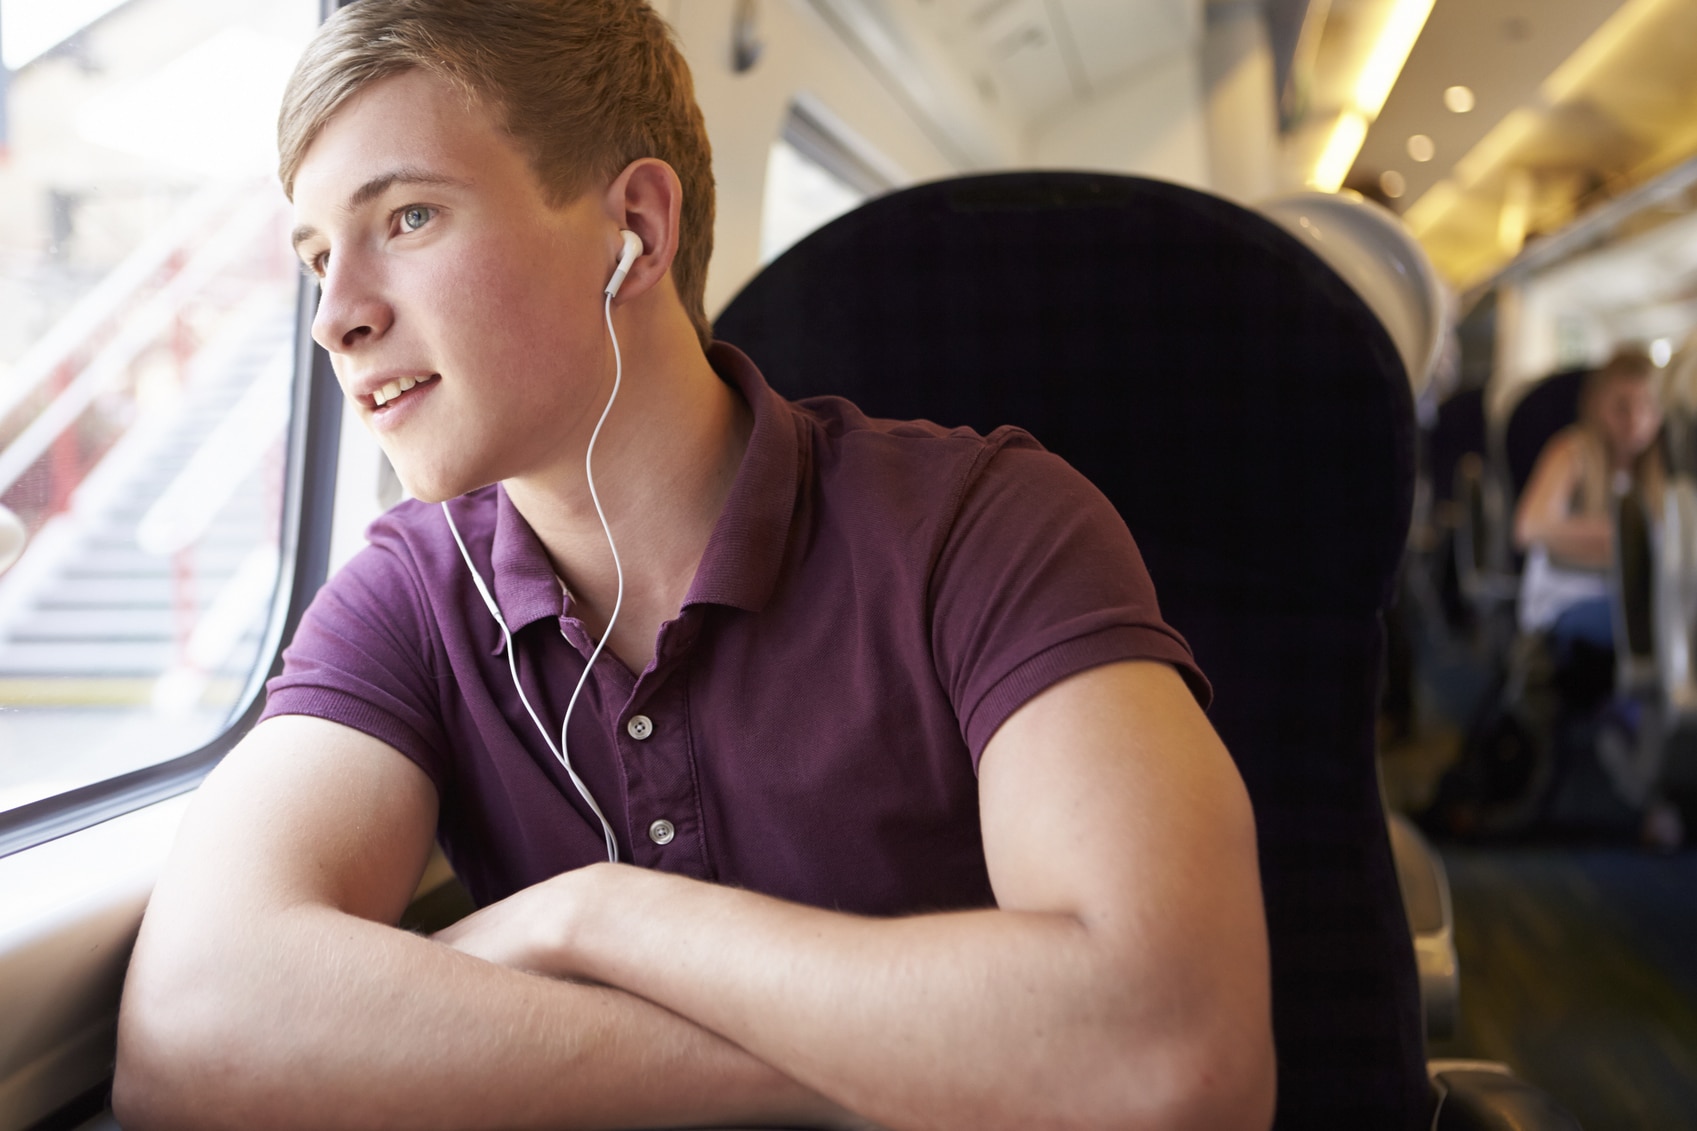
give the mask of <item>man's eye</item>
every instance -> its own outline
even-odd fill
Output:
[[[433,216],[434,210],[423,206],[410,206],[402,211],[400,219],[403,230],[408,231],[415,231],[424,225]]]
[[[302,274],[316,282],[322,287],[327,261],[327,254],[320,254],[300,263]]]

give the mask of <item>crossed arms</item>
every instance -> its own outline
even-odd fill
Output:
[[[859,1128],[1264,1128],[1271,1120],[1274,1082],[1267,958],[1252,817],[1233,764],[1175,672],[1161,663],[1123,663],[1085,671],[1036,696],[1001,726],[980,759],[980,820],[998,909],[883,920],[853,917],[628,866],[594,865],[530,887],[429,939],[394,929],[427,860],[438,802],[425,774],[386,744],[320,719],[284,716],[261,724],[206,782],[153,899],[126,985],[114,1102],[125,1128],[592,1128],[753,1125]]]

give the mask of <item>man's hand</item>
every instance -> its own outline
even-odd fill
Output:
[[[580,870],[562,874],[528,887],[469,915],[431,936],[434,940],[463,953],[511,969],[558,979],[573,979],[568,941],[574,893],[582,884]]]

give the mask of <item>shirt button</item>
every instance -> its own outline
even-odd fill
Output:
[[[631,738],[640,741],[647,739],[653,733],[654,727],[651,719],[645,715],[638,714],[632,717],[627,723],[627,732]]]
[[[649,837],[657,845],[663,846],[671,842],[675,836],[675,829],[671,822],[664,819],[660,819],[651,823],[648,830]]]

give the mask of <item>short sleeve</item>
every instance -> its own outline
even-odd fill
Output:
[[[267,683],[268,699],[262,718],[291,714],[316,716],[346,725],[387,743],[420,766],[442,792],[450,774],[435,675],[441,663],[432,643],[435,637],[415,572],[409,567],[405,543],[379,541],[359,552],[318,591],[283,658],[283,671]]]
[[[1111,503],[1079,473],[1024,434],[1008,430],[991,436],[992,447],[974,470],[933,571],[929,593],[933,650],[939,677],[952,700],[975,765],[990,737],[1013,712],[1042,690],[1085,669],[1122,660],[1154,660],[1174,665],[1203,708],[1212,694],[1184,639],[1162,620],[1152,582],[1130,533]]]

